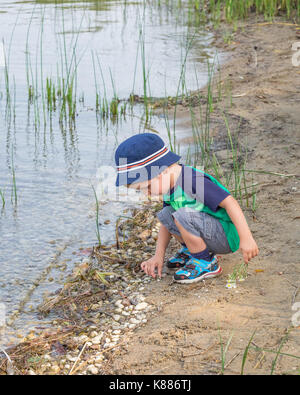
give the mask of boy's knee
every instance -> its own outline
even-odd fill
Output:
[[[176,211],[170,206],[167,206],[157,213],[157,217],[161,224],[165,226],[168,230],[171,233],[180,235],[180,233],[175,224],[174,219],[172,214]]]
[[[183,208],[180,208],[175,212],[172,214],[174,218],[178,223],[184,227],[185,227],[185,223],[186,224],[190,225],[192,222],[193,212],[194,211],[189,208],[185,207],[181,207]]]

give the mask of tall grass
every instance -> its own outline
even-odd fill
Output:
[[[96,234],[98,242],[98,245],[101,246],[101,236],[100,232],[99,217],[99,203],[98,198],[94,187],[92,184],[92,187],[94,194],[96,205],[96,219],[95,217],[96,223]]]
[[[11,162],[12,180],[12,189],[11,198],[11,202],[16,206],[18,202],[17,191],[16,180],[16,176],[14,164],[14,158],[13,149],[12,151],[11,158]]]
[[[292,358],[300,361],[300,356],[295,355],[287,353],[284,353],[281,351],[284,344],[287,342],[291,329],[289,328],[286,334],[281,340],[280,344],[277,350],[271,350],[261,347],[256,346],[253,342],[254,337],[256,333],[256,329],[252,334],[249,340],[247,345],[244,350],[241,363],[241,369],[240,374],[243,375],[245,374],[245,368],[250,349],[254,349],[254,350],[262,352],[266,352],[275,354],[275,357],[272,362],[271,367],[270,375],[274,374],[277,363],[280,356],[284,356]],[[221,357],[221,367],[220,374],[224,374],[226,367],[225,363],[227,354],[233,337],[233,332],[230,336],[226,344],[223,342],[220,331],[220,326],[218,330],[219,332],[219,337]],[[230,362],[226,365],[228,366]]]
[[[4,192],[0,187],[0,196],[2,204],[2,208],[6,207],[5,206],[5,197]]]
[[[266,20],[273,20],[276,15],[283,15],[288,18],[295,17],[299,22],[300,12],[300,0],[190,0],[188,4],[196,10],[205,20],[210,19],[217,24],[224,18],[228,23],[233,23],[237,20],[244,19],[248,17],[250,13],[262,14]]]

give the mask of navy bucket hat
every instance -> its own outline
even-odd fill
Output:
[[[166,168],[179,161],[181,157],[169,150],[162,139],[158,135],[151,133],[144,133],[135,135],[127,139],[118,146],[115,155],[115,160],[117,168],[117,173],[116,186],[128,185],[143,182],[154,178],[164,171]]]

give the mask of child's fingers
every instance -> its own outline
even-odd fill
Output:
[[[158,275],[161,279],[162,275],[162,266],[158,266]]]

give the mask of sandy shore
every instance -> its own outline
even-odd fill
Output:
[[[235,289],[226,289],[226,278],[236,264],[242,262],[242,257],[238,252],[230,256],[223,256],[221,262],[224,271],[221,277],[205,282],[188,285],[173,284],[169,274],[160,282],[152,280],[144,291],[147,302],[156,306],[156,315],[144,326],[136,330],[132,339],[111,362],[110,373],[117,374],[216,374],[221,371],[221,358],[220,335],[224,346],[232,335],[225,362],[225,374],[237,374],[241,372],[243,354],[252,335],[255,331],[244,372],[250,374],[270,374],[275,354],[266,350],[278,350],[283,341],[281,352],[300,356],[300,322],[295,321],[296,303],[300,301],[299,228],[299,195],[300,191],[299,146],[300,113],[299,109],[300,67],[292,66],[292,44],[300,39],[298,27],[278,19],[272,24],[250,19],[237,30],[230,44],[226,45],[223,38],[226,26],[216,32],[216,44],[222,50],[229,50],[229,60],[221,68],[222,83],[231,85],[232,105],[228,106],[228,97],[221,100],[211,117],[211,128],[217,142],[225,141],[226,129],[219,110],[224,108],[233,131],[240,123],[239,136],[241,144],[248,147],[248,168],[299,177],[285,177],[266,174],[255,174],[255,181],[259,183],[257,197],[257,208],[255,221],[250,210],[246,210],[247,220],[260,249],[260,255],[249,263],[248,278]],[[299,373],[299,359],[281,355],[277,360],[275,373]],[[189,110],[183,106],[177,110],[180,127],[191,128]],[[215,153],[220,161],[224,160],[224,149]]]
[[[89,260],[76,269],[75,280],[81,277],[87,281],[77,284],[74,279],[57,294],[63,319],[58,320],[59,328],[38,337],[25,339],[17,349],[9,350],[12,364],[8,363],[5,355],[0,362],[0,373],[10,371],[19,374],[219,374],[221,370],[221,342],[225,346],[231,337],[226,356],[224,374],[240,374],[245,349],[254,333],[244,370],[248,374],[270,374],[277,349],[286,354],[300,356],[300,318],[293,309],[300,300],[299,231],[299,174],[299,145],[300,113],[299,109],[300,67],[292,66],[292,44],[300,39],[298,27],[278,19],[272,24],[250,19],[241,25],[228,43],[224,41],[226,25],[216,31],[215,45],[222,51],[228,51],[228,60],[220,69],[221,86],[230,93],[214,105],[210,126],[217,148],[216,155],[221,164],[226,162],[226,149],[227,133],[222,114],[224,110],[232,130],[239,128],[239,142],[248,152],[248,168],[262,171],[254,174],[257,193],[257,209],[254,217],[250,208],[244,211],[261,253],[249,264],[247,279],[232,289],[226,289],[227,275],[243,260],[239,253],[222,257],[220,263],[223,268],[223,276],[187,286],[173,283],[171,274],[166,273],[160,282],[135,272],[134,267],[153,253],[157,232],[156,223],[151,214],[148,223],[144,215],[137,219],[136,239],[122,250],[100,251],[97,269],[115,272],[121,281],[111,282],[110,287],[95,281],[95,269],[89,265]],[[299,359],[281,355],[276,362],[275,374],[300,372]],[[176,109],[179,128],[191,129],[190,110],[182,104]],[[173,241],[167,253],[171,253],[177,245]],[[183,142],[192,141],[192,136]],[[56,305],[51,299],[50,306]],[[206,98],[206,88],[202,94]],[[272,172],[280,175],[263,173]]]

